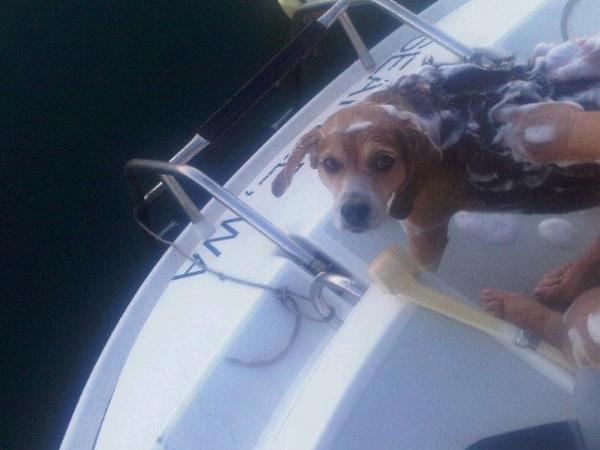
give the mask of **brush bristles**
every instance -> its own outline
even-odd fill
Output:
[[[414,259],[415,258],[400,246],[395,246],[391,249],[393,254],[404,267],[416,278],[420,276],[422,272],[422,268],[418,262]]]
[[[377,256],[369,266],[369,272],[371,279],[386,291],[393,293],[404,291],[408,288],[418,283],[418,278],[422,271],[420,265],[414,260],[410,254],[397,245],[392,245]]]

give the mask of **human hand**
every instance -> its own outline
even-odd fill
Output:
[[[567,102],[546,102],[524,105],[508,106],[497,112],[493,118],[502,124],[496,137],[496,142],[501,142],[512,150],[515,159],[543,164],[548,163],[558,163],[573,160],[574,156],[567,145],[573,116],[584,110],[578,105]]]

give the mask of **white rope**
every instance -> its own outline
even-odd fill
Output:
[[[331,313],[325,317],[317,308],[320,317],[315,317],[302,312],[299,307],[297,300],[309,301],[310,299],[306,296],[293,291],[286,287],[277,287],[233,276],[210,268],[200,259],[199,255],[189,253],[184,250],[176,243],[163,238],[144,224],[139,217],[136,210],[134,209],[134,218],[137,224],[149,235],[159,242],[163,244],[171,247],[185,258],[190,261],[204,271],[217,277],[222,281],[229,281],[250,287],[267,291],[274,293],[282,305],[295,316],[293,328],[289,338],[283,346],[271,355],[258,359],[246,359],[234,357],[228,357],[227,360],[237,364],[252,367],[260,367],[274,363],[283,357],[290,350],[298,335],[302,318],[314,322],[331,324],[332,319],[337,318],[335,310],[330,306]]]

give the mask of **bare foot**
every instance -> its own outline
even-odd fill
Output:
[[[481,300],[484,309],[498,317],[512,323],[518,327],[531,331],[546,341],[554,344],[561,343],[562,337],[561,314],[551,310],[532,299],[521,294],[514,293],[497,289],[487,289],[482,291]]]
[[[546,304],[558,304],[563,303],[570,304],[574,300],[582,293],[598,284],[596,269],[595,265],[591,264],[584,260],[577,260],[566,265],[553,269],[546,273],[534,291],[534,296],[536,300]]]

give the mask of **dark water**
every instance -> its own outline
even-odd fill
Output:
[[[163,250],[147,242],[132,221],[129,195],[121,167],[132,157],[167,159],[192,137],[197,126],[283,46],[290,36],[290,23],[274,0],[198,2],[19,2],[2,4],[0,37],[3,67],[0,84],[2,95],[2,306],[0,329],[2,333],[2,429],[0,448],[57,449],[80,393],[98,355],[122,311]],[[335,71],[349,63],[353,54],[338,29],[324,43],[319,56],[306,64],[303,97],[308,97]],[[251,138],[236,143],[235,139],[208,151],[202,160],[203,167],[222,183],[254,149]],[[277,93],[275,102],[259,109],[245,130],[262,128],[295,101],[290,88]],[[396,25],[381,14],[360,15],[359,25],[372,43]],[[404,3],[414,9],[425,5],[419,0]]]

